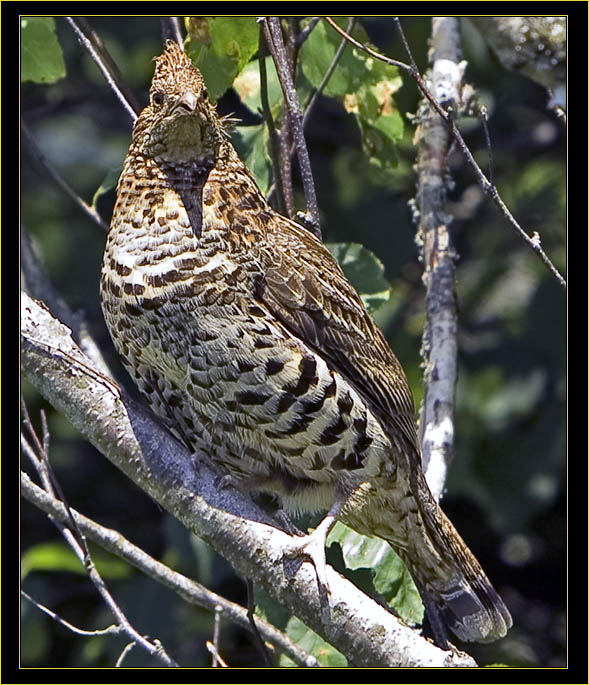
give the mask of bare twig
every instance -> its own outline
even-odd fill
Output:
[[[162,32],[162,37],[164,44],[167,39],[172,39],[184,50],[184,43],[181,30],[180,23],[177,16],[169,16],[167,17],[161,17],[160,20]]]
[[[488,161],[488,174],[489,182],[494,186],[494,169],[493,156],[490,135],[488,128],[488,114],[486,106],[482,105],[479,109],[479,118],[482,124],[487,149]]]
[[[214,616],[213,638],[211,651],[213,659],[212,660],[212,667],[217,667],[220,663],[221,659],[219,653],[220,630],[221,620],[221,612],[219,606],[215,607]],[[207,645],[211,643],[207,643]]]
[[[213,641],[207,641],[206,646],[208,650],[212,656],[212,667],[216,667],[220,666],[225,668],[229,667],[228,665],[220,655],[219,650],[218,635],[220,618],[220,614],[216,613],[215,615],[214,634]]]
[[[561,287],[566,288],[566,281],[543,250],[541,246],[540,236],[535,232],[530,236],[519,224],[513,216],[501,198],[495,186],[491,184],[478,165],[460,133],[452,116],[442,108],[428,88],[418,71],[411,56],[411,65],[385,56],[356,40],[342,29],[330,17],[324,17],[325,21],[357,48],[390,65],[395,66],[409,73],[414,79],[420,90],[429,103],[448,125],[452,137],[459,147],[474,171],[476,177],[484,192],[490,196],[508,222],[527,246],[533,250],[553,275]],[[404,45],[409,48],[399,23],[398,25],[403,37]]]
[[[71,187],[52,164],[47,159],[38,146],[29,128],[25,122],[21,120],[21,131],[24,135],[25,140],[29,151],[34,161],[45,169],[49,176],[88,217],[104,231],[108,231],[108,226],[95,209],[84,201]]]
[[[85,21],[78,18],[77,20],[72,17],[65,17],[82,44],[90,54],[120,102],[131,118],[134,123],[138,115],[141,110],[133,95],[124,83],[112,58],[101,42],[97,35],[93,32]]]
[[[309,99],[304,109],[303,122],[303,127],[306,125],[313,107],[318,97],[326,86],[337,65],[348,42],[343,37],[341,42],[337,49],[335,54],[330,64],[319,85],[312,95]],[[349,34],[352,30],[355,22],[355,17],[351,17],[345,31]]]
[[[288,119],[296,148],[307,209],[315,233],[320,237],[320,219],[311,166],[302,126],[302,115],[286,54],[286,50],[278,17],[266,17],[262,19],[266,40],[271,54],[274,60],[287,107]]]
[[[118,658],[116,662],[115,667],[119,668],[122,666],[123,662],[126,657],[131,651],[135,645],[135,643],[133,642],[129,642],[124,648]]]
[[[39,602],[23,590],[21,590],[21,596],[23,597],[41,611],[58,623],[72,632],[81,636],[91,637],[107,635],[117,635],[121,633],[121,627],[116,625],[111,625],[104,629],[89,630],[85,630],[77,627],[62,618],[50,609]]]

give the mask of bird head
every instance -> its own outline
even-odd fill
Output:
[[[223,137],[223,128],[214,104],[209,101],[205,82],[201,74],[178,44],[168,40],[164,53],[156,58],[156,66],[149,93],[149,104],[141,113],[134,128],[134,141],[140,153],[155,160],[175,164],[200,163],[208,165],[215,160]]]

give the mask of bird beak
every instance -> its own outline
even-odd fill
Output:
[[[189,113],[193,113],[196,109],[197,103],[197,96],[191,91],[186,91],[179,99],[175,105],[174,109],[181,107]]]

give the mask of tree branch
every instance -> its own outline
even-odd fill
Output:
[[[474,666],[474,662],[467,655],[441,651],[328,567],[328,579],[331,592],[328,606],[322,604],[313,566],[305,561],[295,573],[285,562],[281,551],[291,538],[277,527],[277,523],[255,505],[250,498],[231,488],[218,489],[218,474],[179,443],[146,411],[130,399],[108,378],[99,372],[73,342],[68,330],[39,305],[23,293],[21,307],[21,367],[30,382],[101,452],[156,501],[228,560],[239,573],[251,579],[344,654],[355,666]]]
[[[449,230],[452,218],[446,211],[448,178],[447,157],[451,144],[450,132],[444,121],[424,101],[418,110],[424,112],[416,129],[414,140],[417,150],[417,182],[416,203],[419,219],[416,241],[421,251],[420,258],[424,266],[423,281],[426,288],[426,324],[422,340],[422,351],[425,369],[424,375],[425,391],[420,420],[423,466],[428,484],[435,498],[439,499],[442,494],[454,447],[454,414],[457,367],[457,306],[455,292],[455,254]],[[461,55],[458,20],[454,18],[432,18],[431,79],[440,94],[444,92],[444,101],[452,104],[455,109],[460,105],[459,96],[462,84],[459,79]]]

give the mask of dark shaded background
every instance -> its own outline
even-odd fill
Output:
[[[514,617],[514,627],[502,642],[468,649],[480,663],[558,667],[565,665],[566,629],[566,297],[550,274],[482,194],[458,151],[450,157],[455,186],[451,198],[452,234],[458,254],[457,289],[460,310],[458,403],[456,413],[456,454],[442,504],[504,598]],[[382,260],[394,294],[375,316],[405,368],[419,406],[422,393],[420,341],[424,323],[424,293],[408,202],[414,194],[412,127],[408,121],[396,171],[390,175],[370,165],[362,153],[356,123],[335,100],[320,98],[307,130],[325,241],[360,241]],[[539,231],[545,251],[564,274],[566,241],[565,136],[563,126],[546,107],[548,96],[541,86],[500,66],[468,19],[463,21],[464,52],[469,64],[467,76],[489,108],[496,184],[509,209],[528,232]],[[23,381],[23,395],[35,421],[42,406],[48,411],[52,462],[71,506],[105,525],[115,528],[152,554],[232,600],[245,602],[245,584],[220,557],[187,532],[89,445]],[[43,152],[88,202],[108,172],[122,163],[130,140],[131,121],[63,19],[56,19],[68,76],[54,85],[22,84],[21,111]],[[52,279],[72,308],[81,310],[122,383],[132,391],[130,380],[117,362],[100,312],[98,284],[105,237],[31,160],[22,143],[21,216]],[[206,666],[211,662],[204,643],[212,634],[212,616],[192,607],[133,570],[114,565],[103,577],[139,632],[161,639],[172,656],[184,666]],[[75,637],[23,601],[21,617],[21,665],[26,666],[113,666],[125,640]],[[163,49],[158,18],[90,18],[141,103],[145,104],[155,56]],[[29,571],[22,588],[72,623],[89,629],[113,623],[84,573]],[[24,501],[21,508],[22,553],[60,537],[43,514]],[[247,634],[224,623],[220,648],[224,658],[233,666],[256,666],[262,663]],[[378,49],[391,57],[406,59],[390,18],[367,18],[361,21]],[[419,66],[423,71],[431,22],[426,17],[401,20]],[[487,156],[482,129],[475,119],[460,123],[467,142],[484,169]],[[406,77],[395,99],[402,114],[416,112],[418,90]],[[249,118],[232,92],[220,101],[219,111]],[[115,193],[102,196],[97,207],[106,221],[110,220]],[[136,649],[125,664],[149,665]]]

